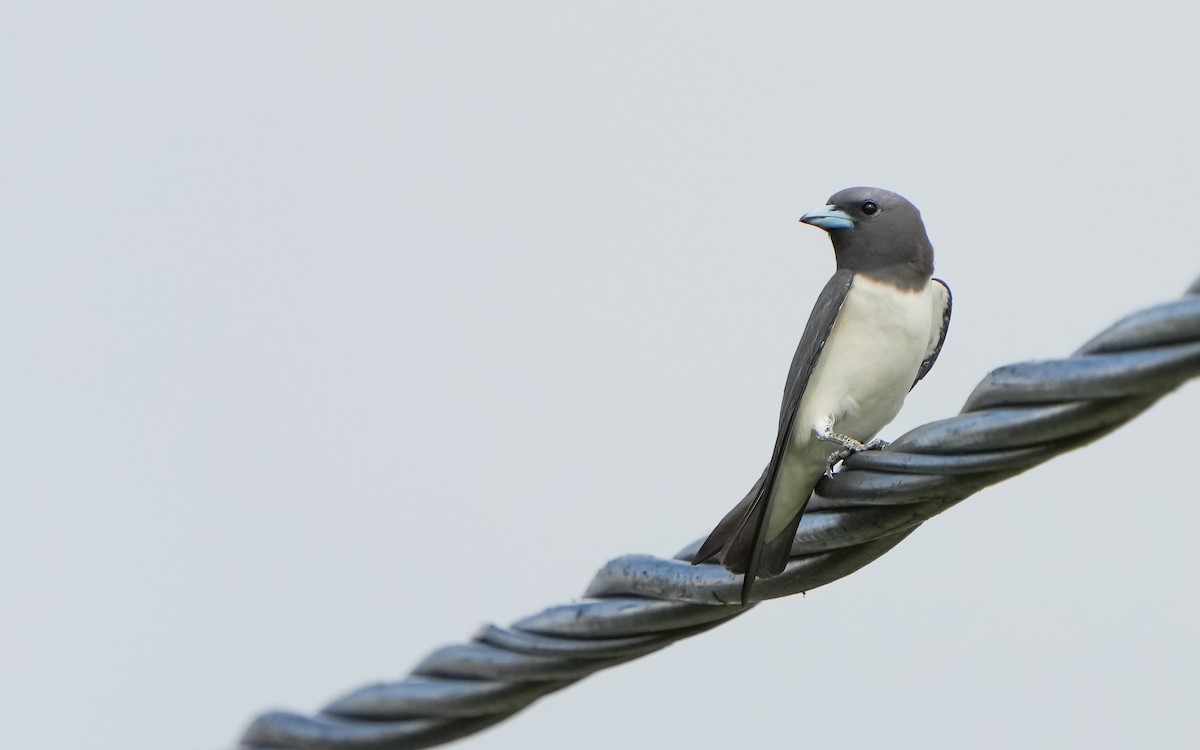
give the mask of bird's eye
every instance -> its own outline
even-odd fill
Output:
[[[878,212],[879,208],[875,202],[867,200],[861,204],[861,209],[864,214],[870,216]]]

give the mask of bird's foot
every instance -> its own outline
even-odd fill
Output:
[[[828,477],[834,477],[834,467],[841,462],[853,455],[860,452],[873,449],[871,445],[862,443],[846,436],[841,436],[845,440],[843,448],[830,455],[827,461],[826,468],[824,474]]]
[[[890,445],[889,441],[878,439],[874,439],[864,444],[846,436],[838,436],[854,443],[847,444],[840,450],[831,455],[828,459],[824,475],[830,477],[834,476],[834,466],[858,452],[880,450]]]
[[[833,431],[831,421],[827,421],[813,430],[813,436],[822,441],[840,445],[840,449],[829,457],[824,474],[828,477],[834,476],[834,467],[842,461],[859,452],[878,449],[888,444],[883,441],[873,440],[866,444],[848,435]]]
[[[827,461],[824,476],[831,479],[834,475],[834,467],[840,462],[857,452],[849,448],[844,448],[832,454],[831,454]]]

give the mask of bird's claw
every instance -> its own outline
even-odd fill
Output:
[[[831,478],[834,476],[834,467],[840,462],[851,456],[857,451],[851,448],[846,447],[830,455],[825,468],[824,476]]]
[[[834,467],[841,462],[853,455],[860,452],[878,450],[885,448],[891,443],[881,439],[874,439],[865,444],[849,445],[844,447],[830,456],[827,462],[824,475],[830,478],[834,476]]]

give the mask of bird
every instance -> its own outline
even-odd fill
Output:
[[[732,573],[743,574],[741,601],[749,604],[756,579],[781,574],[788,561],[794,537],[814,487],[823,476],[832,476],[835,465],[857,452],[887,447],[876,435],[898,415],[907,394],[933,368],[945,340],[952,311],[952,296],[947,283],[934,277],[933,249],[918,208],[900,194],[874,187],[850,187],[832,195],[825,206],[805,214],[799,221],[827,231],[833,247],[837,268],[817,298],[793,358],[786,381],[774,447],[768,465],[743,500],[724,516],[693,556],[693,565],[716,559]]]

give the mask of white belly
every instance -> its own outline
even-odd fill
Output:
[[[855,277],[801,399],[791,433],[790,443],[781,463],[773,492],[774,506],[767,527],[767,540],[775,538],[802,507],[825,469],[829,457],[840,448],[836,444],[818,440],[812,432],[830,424],[833,431],[867,443],[898,414],[928,349],[933,323],[933,285],[912,293],[897,292],[895,288],[873,281],[860,274]]]
[[[830,419],[835,431],[866,443],[897,415],[915,379],[928,345],[933,319],[933,290],[931,284],[916,292],[903,292],[859,274],[855,278],[812,374],[802,399],[792,435],[793,443],[807,443],[811,438],[811,431]]]

